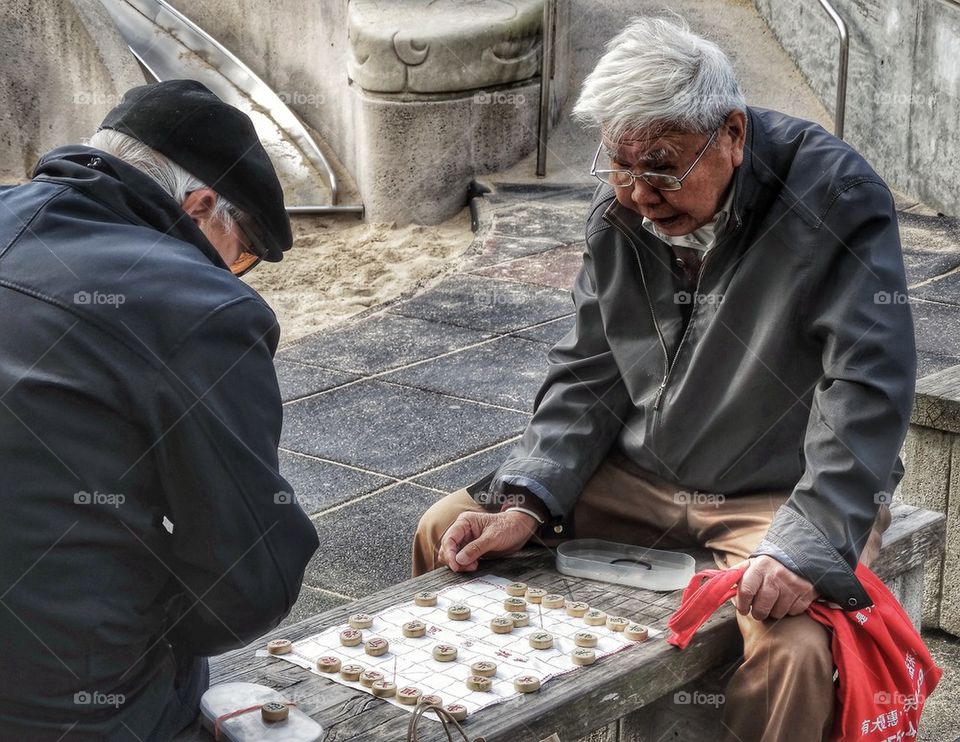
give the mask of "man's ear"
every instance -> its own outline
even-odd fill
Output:
[[[746,129],[746,114],[740,110],[734,110],[728,115],[724,125],[725,130],[724,135],[730,137],[731,157],[733,167],[737,167],[742,163],[745,143]]]
[[[181,204],[182,210],[198,225],[209,220],[213,212],[216,202],[217,197],[215,191],[209,188],[201,188],[189,193]]]

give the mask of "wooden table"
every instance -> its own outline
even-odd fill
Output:
[[[571,742],[616,720],[699,677],[709,667],[740,654],[740,639],[729,603],[716,613],[697,635],[692,644],[682,652],[665,643],[666,621],[679,604],[681,591],[660,593],[565,576],[555,571],[552,552],[540,549],[524,551],[513,557],[485,563],[483,571],[461,576],[443,568],[281,629],[253,645],[211,660],[212,683],[243,681],[268,685],[285,695],[324,727],[324,740],[405,741],[410,714],[372,696],[317,675],[281,659],[253,655],[269,639],[282,637],[296,641],[345,622],[349,614],[361,611],[372,614],[408,600],[418,590],[443,588],[482,574],[493,574],[521,581],[581,600],[608,613],[624,615],[661,631],[665,634],[600,660],[596,664],[546,682],[539,693],[521,696],[474,713],[464,725],[472,740],[488,742],[538,742],[557,732],[562,742]],[[421,742],[447,742],[439,722],[425,720],[419,726]],[[177,737],[178,742],[210,741],[211,736],[197,727]],[[693,550],[698,570],[715,565],[706,552]]]

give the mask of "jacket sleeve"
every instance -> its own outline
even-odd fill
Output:
[[[766,538],[797,564],[802,575],[812,582],[820,595],[850,610],[870,605],[870,600],[853,573],[881,504],[889,503],[891,488],[903,473],[897,458],[906,433],[912,407],[916,368],[915,342],[894,205],[888,190],[879,182],[869,181],[854,184],[838,196],[818,230],[806,305],[802,311],[807,335],[820,347],[823,373],[814,390],[803,444],[804,472],[787,502],[777,511]]]
[[[305,566],[319,544],[316,531],[278,471],[278,447],[282,418],[280,394],[272,360],[279,334],[274,315],[262,302],[247,296],[216,311],[190,332],[164,366],[157,389],[164,415],[157,433],[156,459],[173,527],[168,563],[175,593],[169,605],[168,639],[177,647],[197,655],[213,655],[245,644],[279,624],[298,597]]]
[[[591,256],[588,250],[572,291],[576,312],[576,325],[548,354],[548,373],[534,403],[534,413],[518,445],[494,476],[492,489],[501,492],[505,484],[522,485],[542,499],[555,517],[565,518],[570,515],[586,482],[606,455],[621,429],[630,401],[617,364],[607,343],[597,296]]]

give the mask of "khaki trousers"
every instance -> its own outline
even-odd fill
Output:
[[[763,538],[778,507],[787,499],[789,492],[750,495],[725,498],[721,495],[683,491],[637,468],[616,453],[606,460],[587,484],[575,509],[573,520],[576,538],[596,538],[654,548],[705,547],[711,549],[719,568],[731,567],[748,557]],[[808,742],[826,739],[832,727],[834,701],[833,666],[829,631],[806,614],[775,620],[760,621],[736,614],[744,644],[743,661],[731,677],[725,695],[724,717],[725,739],[740,742]],[[413,572],[415,576],[438,567],[437,555],[442,535],[461,512],[485,510],[462,489],[438,501],[422,515],[413,544]],[[882,509],[861,559],[869,565],[879,552],[881,535],[889,523],[889,511]]]

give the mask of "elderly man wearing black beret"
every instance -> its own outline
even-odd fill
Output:
[[[262,260],[279,261],[293,241],[278,179],[248,117],[224,103],[196,81],[172,81],[132,89],[108,116],[88,146],[64,146],[42,157],[30,183],[0,191],[0,380],[0,657],[0,729],[5,740],[167,740],[193,720],[209,677],[205,657],[242,645],[277,625],[296,601],[306,563],[318,545],[316,532],[278,471],[277,449],[283,412],[272,358],[280,335],[275,316],[258,294],[236,278]]]
[[[444,564],[457,571],[473,571],[484,554],[517,551],[535,534],[599,538],[654,547],[707,546],[721,568],[749,561],[736,599],[746,661],[729,677],[720,739],[779,742],[819,740],[830,734],[835,707],[830,635],[805,610],[820,597],[856,611],[871,603],[853,568],[876,557],[889,514],[885,506],[904,471],[898,457],[910,416],[916,362],[912,324],[893,199],[884,182],[854,149],[811,122],[746,105],[727,57],[720,48],[670,20],[644,18],[629,25],[612,43],[586,81],[575,112],[600,130],[592,173],[601,181],[586,217],[584,263],[573,287],[577,325],[549,353],[549,371],[522,439],[486,485],[491,496],[473,501],[481,486],[449,495],[423,515],[413,548],[416,573]]]

